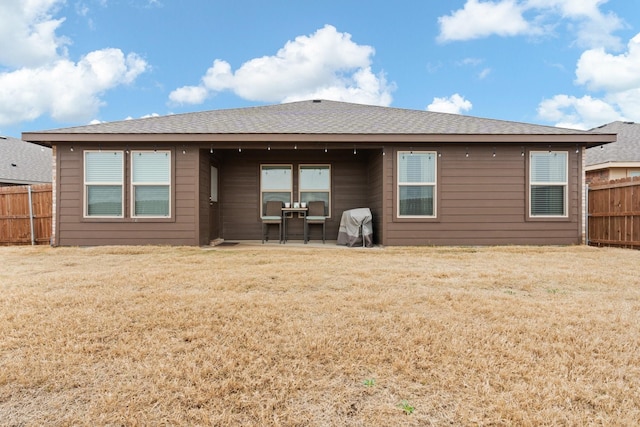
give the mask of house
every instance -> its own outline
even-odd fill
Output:
[[[586,182],[590,183],[598,181],[607,181],[624,178],[635,177],[640,176],[640,124],[631,122],[616,121],[592,130],[595,131],[617,134],[617,141],[613,143],[596,147],[590,148],[586,150]]]
[[[206,245],[213,239],[238,240],[260,240],[262,231],[261,216],[268,199],[292,202],[318,199],[326,201],[326,235],[337,237],[342,211],[364,207],[372,211],[375,244],[388,245],[578,244],[584,239],[583,149],[615,141],[615,135],[448,114],[320,100],[311,100],[275,105],[191,113],[25,133],[23,139],[53,147],[55,165],[53,245],[157,244]],[[289,239],[303,239],[302,220],[295,215],[287,221]]]
[[[24,185],[33,184],[52,183],[52,151],[50,147],[40,146],[15,138],[4,136],[0,136],[0,186]]]

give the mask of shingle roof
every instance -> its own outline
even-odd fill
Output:
[[[572,135],[590,134],[585,131],[451,114],[320,100],[309,100],[275,105],[207,111],[163,116],[42,131],[37,134],[246,134],[439,134],[462,135],[468,134],[483,135]]]
[[[617,141],[600,147],[589,148],[586,152],[586,166],[602,164],[612,162],[640,162],[640,124],[631,122],[616,121],[593,129],[594,131],[617,134]]]
[[[0,183],[21,184],[44,183],[52,182],[52,152],[51,148],[40,146],[14,138],[8,137],[0,137]]]

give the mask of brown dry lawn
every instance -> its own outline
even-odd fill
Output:
[[[30,247],[0,248],[0,425],[283,425],[287,426],[398,425],[637,425],[640,421],[640,251],[583,247],[398,248],[354,249],[270,245],[220,248],[133,247],[69,248]]]

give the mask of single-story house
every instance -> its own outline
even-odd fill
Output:
[[[586,154],[586,182],[590,183],[598,181],[603,182],[613,180],[640,176],[640,124],[632,122],[620,121],[617,121],[595,128],[594,131],[617,134],[617,140],[613,143],[587,149]]]
[[[49,147],[30,143],[19,139],[6,136],[0,136],[0,186],[8,186],[52,183],[52,149]]]
[[[53,147],[55,167],[53,245],[161,244],[180,245],[207,245],[212,240],[260,240],[262,233],[261,217],[269,199],[288,202],[325,200],[327,237],[337,236],[343,211],[358,208],[371,209],[374,242],[381,245],[580,244],[584,238],[584,148],[615,142],[615,135],[441,113],[320,100],[311,100],[275,105],[191,113],[24,133],[22,139]],[[296,216],[288,220],[288,239],[303,239],[302,220]]]

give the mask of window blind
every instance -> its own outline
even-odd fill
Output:
[[[292,171],[290,166],[262,166],[261,171],[261,185],[263,191],[276,190],[291,190],[292,186]]]
[[[107,183],[122,183],[123,179],[123,152],[85,152],[85,182],[90,183],[100,182]]]
[[[531,153],[531,181],[535,183],[544,182],[565,182],[567,175],[567,153],[561,153],[554,152],[550,153]]]
[[[299,184],[302,191],[323,190],[329,191],[330,187],[330,168],[327,166],[300,166],[300,182]]]
[[[132,178],[134,183],[166,183],[170,182],[170,153],[166,151],[154,152],[134,152],[132,156],[132,165],[133,163]]]
[[[435,183],[435,153],[401,153],[399,161],[399,182],[404,183]]]

